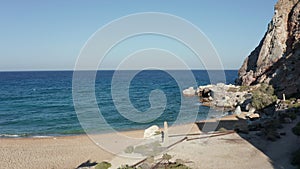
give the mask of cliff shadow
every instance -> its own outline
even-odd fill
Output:
[[[230,119],[216,120],[208,120],[208,122],[202,121],[196,122],[199,129],[203,132],[210,132],[213,127],[217,127],[213,131],[234,130],[243,139],[259,150],[265,155],[269,158],[269,161],[275,169],[283,169],[298,168],[292,165],[291,162],[293,152],[300,148],[299,144],[300,142],[300,138],[295,135],[292,131],[292,128],[296,126],[300,121],[299,113],[300,115],[300,109],[290,108],[283,111],[288,112],[293,112],[297,115],[292,118],[261,119],[260,121],[250,121],[243,118],[236,117],[236,118],[231,117]]]

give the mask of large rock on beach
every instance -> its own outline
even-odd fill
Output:
[[[159,127],[156,125],[154,125],[150,127],[146,129],[145,128],[144,134],[144,138],[150,138],[157,134],[158,131],[159,133]]]

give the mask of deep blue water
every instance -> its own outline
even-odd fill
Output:
[[[0,72],[0,136],[37,136],[58,135],[81,134],[84,132],[78,120],[74,107],[72,93],[72,83],[73,71],[38,71],[36,72]],[[117,103],[124,110],[131,111],[132,107],[144,114],[141,114],[148,120],[141,122],[132,121],[120,114],[116,107],[116,103],[111,94],[111,84],[114,71],[98,71],[95,82],[95,94],[98,106],[104,118],[111,127],[117,130],[143,129],[153,124],[162,125],[166,119],[171,125],[178,117],[180,110],[188,113],[196,108],[197,110],[197,120],[206,118],[209,108],[201,106],[196,97],[182,97],[182,92],[177,81],[183,81],[182,89],[190,87],[192,83],[185,79],[186,71],[175,71],[179,78],[176,79],[164,71],[154,70],[146,70],[138,73],[130,82],[128,89],[131,105],[126,102],[124,92],[121,88],[114,93],[120,98]],[[166,105],[162,110],[161,107],[154,107],[152,112],[156,112],[162,111],[157,118],[151,120],[151,114],[144,113],[150,109],[149,94],[156,89],[163,91],[166,98]],[[210,83],[206,70],[193,70],[193,74],[198,85],[205,85]],[[237,75],[237,70],[225,70],[227,84],[233,83]],[[130,71],[121,71],[121,78],[116,79],[116,83],[121,85],[126,82],[126,78],[130,73]],[[189,122],[190,118],[187,114],[180,118],[185,122]],[[105,125],[101,130],[106,131]],[[186,104],[181,105],[182,101]],[[155,101],[160,102],[157,98]],[[216,77],[218,72],[216,71]]]

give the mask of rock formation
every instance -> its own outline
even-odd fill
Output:
[[[150,127],[146,129],[145,128],[144,134],[144,138],[151,138],[151,137],[156,135],[157,133],[158,131],[159,133],[159,127],[156,125],[154,125]]]
[[[300,97],[300,4],[299,0],[279,0],[275,7],[275,14],[268,26],[268,29],[264,37],[254,51],[247,57],[239,71],[239,77],[236,82],[240,85],[252,85],[258,83],[268,83],[274,86],[276,94],[281,98],[283,93],[288,97]]]

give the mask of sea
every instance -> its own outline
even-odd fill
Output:
[[[191,71],[181,70],[173,70],[168,72],[161,70],[141,70],[132,77],[132,71],[128,70],[121,71],[122,78],[131,77],[127,90],[121,87],[118,90],[118,85],[122,86],[125,81],[121,80],[114,81],[117,87],[112,88],[112,84],[116,71],[110,70],[102,70],[96,72],[94,90],[96,101],[101,114],[107,125],[101,128],[97,131],[107,132],[107,126],[117,131],[144,129],[152,125],[163,126],[163,121],[168,121],[171,126],[173,122],[178,120],[180,112],[185,112],[182,123],[209,118],[225,114],[222,112],[208,113],[211,109],[201,105],[198,97],[184,97],[182,94],[182,89],[190,87],[196,87],[200,85],[206,85],[211,83],[207,70],[191,70],[192,74],[197,84],[195,85],[184,77]],[[74,71],[22,71],[18,72],[0,72],[0,137],[41,137],[54,136],[77,135],[84,134],[85,130],[82,126],[74,105],[73,76]],[[165,101],[164,107],[152,107],[151,102],[151,92],[159,90],[163,97],[156,98],[154,102],[160,102],[160,98]],[[120,109],[130,112],[134,110],[142,117],[150,117],[155,114],[154,118],[148,118],[144,121],[133,120],[120,111]],[[234,84],[234,81],[237,77],[237,70],[225,70],[225,81],[219,81],[228,84]],[[89,102],[86,102],[86,112],[89,112]],[[129,101],[122,98],[124,95],[129,96]],[[171,75],[170,72],[176,73],[176,78]],[[112,96],[119,96],[123,99],[116,99]],[[216,69],[215,74],[222,72]],[[81,83],[85,83],[84,78]],[[194,119],[195,111],[196,108],[196,115]],[[188,117],[190,112],[191,118]]]

